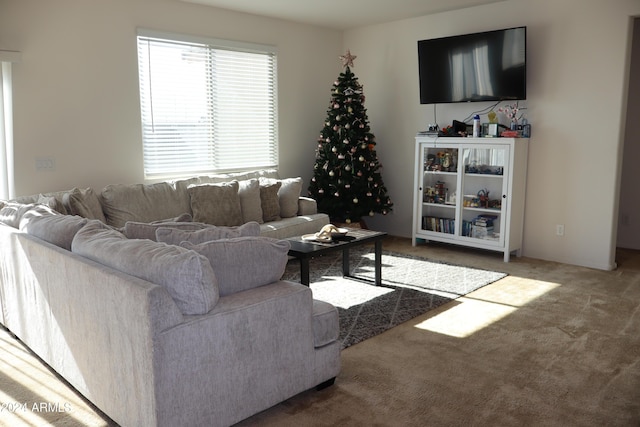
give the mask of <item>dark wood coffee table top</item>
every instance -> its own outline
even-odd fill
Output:
[[[291,248],[289,251],[289,255],[296,257],[308,255],[312,256],[336,250],[340,250],[349,247],[358,246],[370,242],[374,242],[387,236],[387,232],[383,232],[361,229],[349,229],[347,235],[340,239],[329,242],[320,242],[303,240],[301,236],[294,237],[286,239],[291,243]]]
[[[346,277],[351,277],[349,263],[349,248],[369,243],[375,243],[375,285],[381,285],[381,256],[382,240],[387,236],[387,232],[383,232],[361,229],[349,229],[347,235],[331,242],[319,242],[303,240],[302,237],[295,237],[287,239],[291,245],[288,255],[292,256],[300,260],[301,266],[301,283],[308,286],[309,284],[309,260],[315,257],[323,255],[330,252],[341,250],[343,253],[343,275]]]

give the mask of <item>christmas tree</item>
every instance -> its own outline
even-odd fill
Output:
[[[344,70],[333,85],[330,103],[327,113],[327,118],[318,140],[314,170],[314,174],[309,186],[309,195],[317,201],[319,211],[328,214],[333,222],[359,222],[363,216],[372,216],[376,213],[386,214],[392,210],[392,204],[382,179],[380,171],[382,167],[377,158],[375,137],[371,132],[364,104],[365,98],[362,87],[350,69],[356,56],[347,51],[346,55],[339,57],[343,62]]]

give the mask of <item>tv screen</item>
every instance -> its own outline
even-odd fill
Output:
[[[418,41],[420,104],[426,104],[485,101],[516,100],[526,100],[526,27],[514,28]]]

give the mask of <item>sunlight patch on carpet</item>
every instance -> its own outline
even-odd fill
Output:
[[[341,277],[333,277],[332,280],[324,280],[318,283],[312,283],[310,286],[313,292],[314,299],[325,301],[335,306],[346,310],[354,306],[357,306],[369,302],[386,294],[393,292],[393,289],[382,287],[371,286],[370,284],[353,281],[346,286]]]
[[[556,288],[561,285],[556,283],[539,281],[520,277],[510,276],[501,282],[497,289],[490,286],[477,290],[471,295],[460,297],[455,301],[459,304],[444,311],[416,325],[417,328],[458,338],[465,338],[502,319],[534,300]]]
[[[47,425],[107,425],[95,413],[90,410],[79,395],[71,387],[63,386],[54,388],[49,386],[56,377],[44,364],[35,359],[21,342],[9,335],[4,329],[0,335],[0,340],[4,341],[0,358],[0,401],[4,406],[0,412],[0,425],[7,425],[19,427]]]

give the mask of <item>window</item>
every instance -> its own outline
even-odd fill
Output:
[[[10,199],[15,197],[14,166],[14,160],[13,151],[14,147],[13,128],[12,74],[12,62],[19,62],[21,58],[21,52],[0,50],[0,199]]]
[[[277,168],[276,71],[276,56],[274,48],[229,42],[171,39],[138,32],[138,52],[144,164],[145,177],[154,178],[246,169]]]

